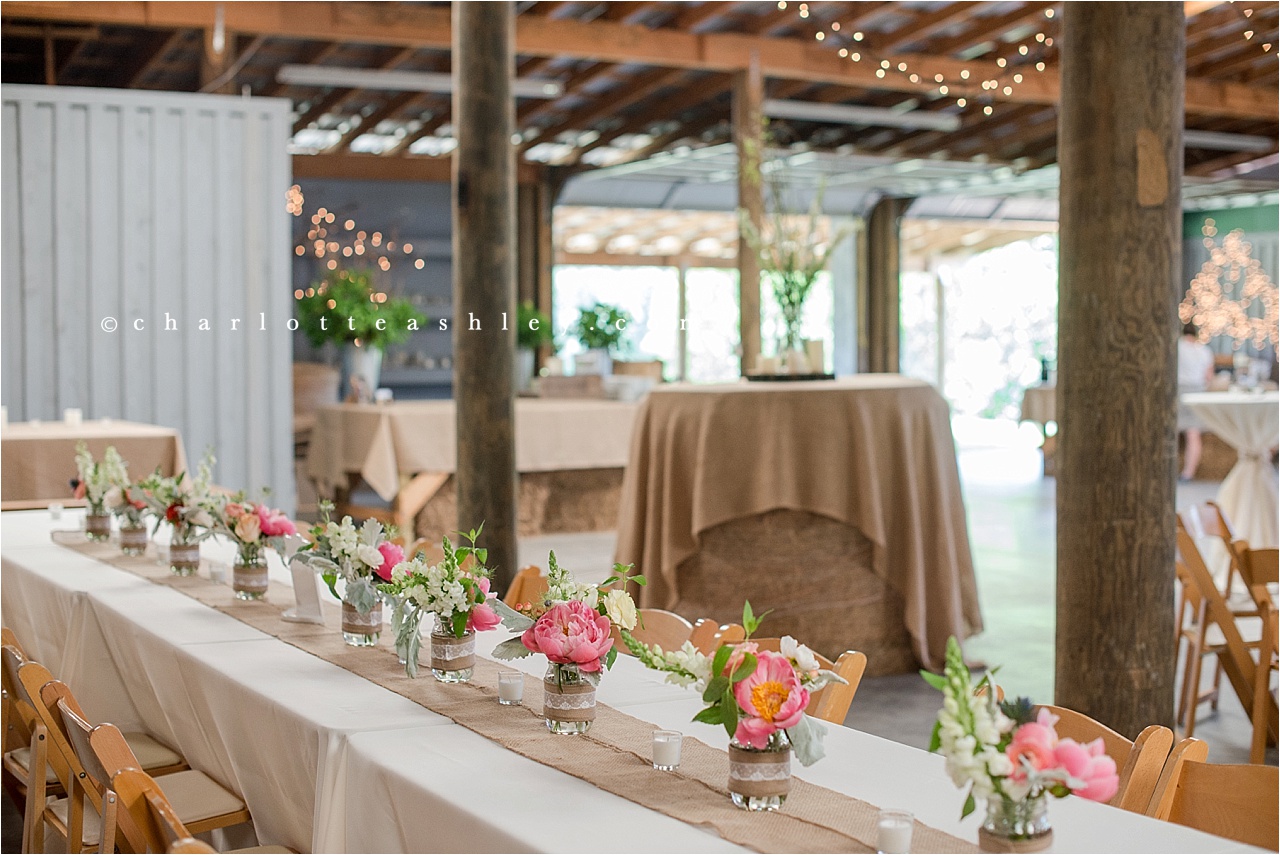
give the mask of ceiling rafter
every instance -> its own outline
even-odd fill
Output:
[[[350,97],[365,90],[357,88],[344,88],[338,87],[322,97],[294,122],[293,133],[297,133],[331,110],[339,106]],[[408,47],[398,49],[376,67],[381,70],[388,70],[396,68],[417,53],[417,48]]]
[[[620,84],[617,88],[626,90],[613,97],[613,90],[549,126],[540,130],[521,144],[522,152],[544,140],[553,139],[563,131],[573,129],[587,129],[592,124],[636,102],[661,89],[679,81],[686,73],[681,69],[656,68],[639,74]]]

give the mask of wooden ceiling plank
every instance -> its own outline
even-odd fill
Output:
[[[1026,3],[1020,8],[1003,14],[984,18],[975,18],[974,29],[943,40],[933,41],[926,45],[926,53],[938,55],[952,55],[989,41],[997,40],[1003,35],[1018,26],[1037,16],[1042,16],[1045,10],[1055,5],[1051,2]]]
[[[901,55],[892,59],[906,61],[922,76],[918,84],[896,74],[879,81],[870,65],[843,60],[830,50],[801,39],[780,39],[729,33],[694,34],[607,22],[551,21],[539,16],[522,15],[516,20],[518,53],[554,56],[570,55],[597,61],[636,63],[667,67],[729,71],[745,67],[753,54],[758,55],[764,75],[905,91],[928,91],[930,77],[937,72],[956,80],[961,68],[970,68],[975,81],[1003,74],[994,63],[964,62],[932,56]],[[409,45],[417,48],[450,47],[450,11],[433,7],[387,4],[261,2],[226,6],[226,28],[239,33],[317,39],[349,39],[356,42]],[[114,23],[169,28],[207,26],[214,18],[215,3],[102,2],[89,4],[53,3],[12,0],[4,5],[4,14],[46,20]],[[1275,88],[1190,78],[1186,86],[1188,113],[1235,116],[1280,119],[1280,99]],[[1058,74],[1053,68],[1030,76],[1007,97],[997,93],[996,99],[1032,103],[1055,103],[1058,95]],[[952,86],[955,95],[981,94],[978,87]],[[1030,16],[1043,4],[1030,4],[1022,9]]]
[[[299,64],[312,65],[323,65],[342,51],[345,46],[342,42],[323,42],[299,60]],[[289,84],[276,81],[263,89],[259,94],[265,97],[272,97],[280,95],[289,88]]]
[[[366,133],[372,132],[380,122],[396,114],[403,108],[421,98],[422,93],[416,92],[405,92],[390,98],[366,117],[342,134],[338,141],[326,149],[325,153],[334,154],[347,149],[351,142]]]
[[[542,129],[521,144],[522,152],[544,140],[553,139],[563,131],[573,129],[588,129],[591,124],[620,110],[677,81],[686,73],[680,69],[657,68],[638,75],[620,84],[617,89],[622,91],[611,90],[550,126]]]
[[[951,2],[936,11],[915,14],[909,21],[893,32],[876,38],[874,44],[878,51],[893,52],[909,45],[918,44],[930,38],[938,32],[972,16],[990,3]]]
[[[684,92],[673,97],[657,99],[657,103],[638,113],[619,127],[601,134],[599,138],[577,150],[576,156],[579,161],[588,152],[611,143],[616,139],[627,134],[645,132],[656,123],[664,119],[676,119],[686,111],[710,101],[726,92],[731,84],[731,78],[726,75],[719,75],[711,79],[700,81],[686,88]]]
[[[138,88],[146,78],[160,66],[169,52],[187,36],[188,30],[176,30],[166,35],[162,34],[136,54],[134,64],[125,70],[120,79],[124,81],[123,88]]]

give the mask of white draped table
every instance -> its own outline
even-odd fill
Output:
[[[1235,533],[1257,549],[1280,546],[1280,507],[1277,470],[1271,463],[1271,451],[1280,441],[1280,393],[1205,392],[1181,394],[1181,401],[1192,409],[1204,422],[1208,429],[1233,446],[1238,452],[1238,461],[1222,482],[1217,501],[1231,522]]]
[[[0,514],[0,556],[3,560],[3,618],[33,654],[73,687],[91,717],[149,731],[179,747],[192,764],[244,796],[262,841],[314,852],[499,851],[720,852],[741,850],[704,829],[669,818],[508,750],[386,689],[247,626],[166,586],[160,586],[50,542],[51,529],[75,527],[78,512],[53,523],[45,511]],[[961,797],[947,777],[940,757],[847,728],[831,727],[826,760],[797,774],[810,781],[884,807],[906,808],[927,824],[974,841],[978,818],[958,821]],[[1070,797],[1051,805],[1057,852],[1253,852],[1243,845]],[[723,746],[723,729],[689,723],[700,705],[695,694],[667,684],[624,655],[601,685],[599,700],[635,717]],[[481,656],[507,635],[499,631],[481,634]],[[546,664],[531,657],[513,666],[539,676]],[[229,561],[234,553],[224,545],[210,545],[205,553]],[[273,579],[288,582],[283,567],[272,566]]]

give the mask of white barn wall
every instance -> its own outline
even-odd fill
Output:
[[[293,510],[291,335],[284,325],[292,315],[289,220],[284,201],[291,177],[287,144],[292,113],[288,100],[82,88],[5,85],[1,87],[0,192],[0,395],[12,420],[57,419],[66,407],[82,407],[87,418],[106,417],[167,425],[181,431],[192,466],[209,446],[218,457],[217,482],[233,489],[271,487],[274,502]],[[177,331],[165,331],[166,312],[178,323]],[[102,329],[105,317],[118,321],[115,332]],[[199,318],[208,318],[213,331],[198,331]]]

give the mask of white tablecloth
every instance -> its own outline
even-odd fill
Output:
[[[149,730],[179,746],[192,764],[245,796],[261,840],[308,851],[699,851],[738,851],[719,837],[597,789],[583,781],[515,754],[383,688],[266,635],[187,597],[51,543],[48,512],[0,514],[4,620],[38,657],[72,685],[91,717]],[[847,728],[833,727],[827,741],[828,758],[798,776],[885,807],[909,808],[924,822],[972,840],[976,838],[977,817],[959,822],[960,795],[946,777],[940,757]],[[1056,851],[1093,852],[1136,851],[1188,852],[1249,851],[1248,847],[1070,797],[1052,804]],[[723,729],[689,723],[700,704],[693,693],[665,684],[629,657],[621,657],[600,688],[599,700],[658,726],[675,728],[715,745],[727,742]],[[506,635],[500,631],[481,635],[481,656]],[[545,664],[530,657],[515,666],[539,675]],[[230,558],[230,548],[210,545],[206,551]],[[58,527],[70,527],[79,514],[66,514]]]
[[[1280,440],[1280,392],[1259,393],[1206,392],[1182,394],[1181,400],[1203,420],[1208,429],[1233,446],[1240,458],[1221,484],[1217,500],[1232,524],[1235,533],[1256,548],[1280,546],[1280,506],[1277,470],[1270,462],[1271,450]]]

